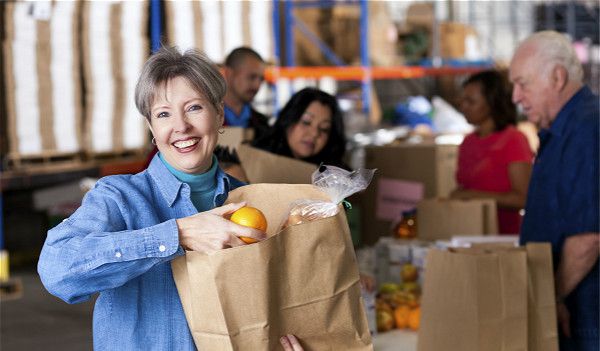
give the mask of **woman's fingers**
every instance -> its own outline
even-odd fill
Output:
[[[243,207],[246,206],[246,202],[240,202],[238,203],[232,203],[219,207],[213,209],[207,212],[221,216],[225,216],[230,214]]]

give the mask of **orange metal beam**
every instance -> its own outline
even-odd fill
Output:
[[[443,67],[435,68],[416,66],[376,67],[362,67],[356,66],[338,67],[317,66],[313,67],[269,67],[265,72],[265,78],[268,82],[273,83],[279,78],[286,78],[290,79],[299,78],[312,78],[317,79],[327,75],[337,80],[362,80],[369,77],[372,79],[401,79],[418,78],[428,76],[451,75],[459,75],[472,73],[485,69],[482,67],[451,67],[447,66]]]

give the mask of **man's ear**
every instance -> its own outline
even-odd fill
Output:
[[[223,66],[222,68],[222,72],[224,77],[226,81],[230,81],[229,80],[233,72],[232,68],[231,68],[227,66]]]
[[[561,65],[555,65],[555,66],[552,70],[551,77],[553,85],[557,90],[562,90],[567,84],[569,80],[568,70],[563,66]]]

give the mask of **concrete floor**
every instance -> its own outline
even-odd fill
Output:
[[[34,269],[28,269],[23,271],[11,272],[11,277],[20,278],[23,284],[23,296],[13,300],[0,301],[0,350],[4,351],[23,350],[54,350],[69,351],[92,350],[92,318],[93,302],[89,301],[85,303],[70,305],[51,295],[46,291]]]

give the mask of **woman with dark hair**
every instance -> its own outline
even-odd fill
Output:
[[[335,97],[316,88],[305,88],[295,93],[281,111],[275,124],[267,134],[253,143],[254,146],[276,154],[291,157],[315,164],[322,163],[347,168],[343,161],[346,143],[342,113]]]
[[[515,105],[511,102],[511,88],[509,82],[500,72],[491,70],[477,73],[469,77],[463,84],[463,90],[460,108],[469,123],[476,127],[474,132],[466,136],[459,149],[457,179],[459,187],[450,196],[461,199],[484,198],[492,198],[497,202],[499,230],[500,234],[518,234],[520,230],[521,218],[518,211],[524,207],[531,170],[533,155],[525,136],[515,128],[517,114]]]

